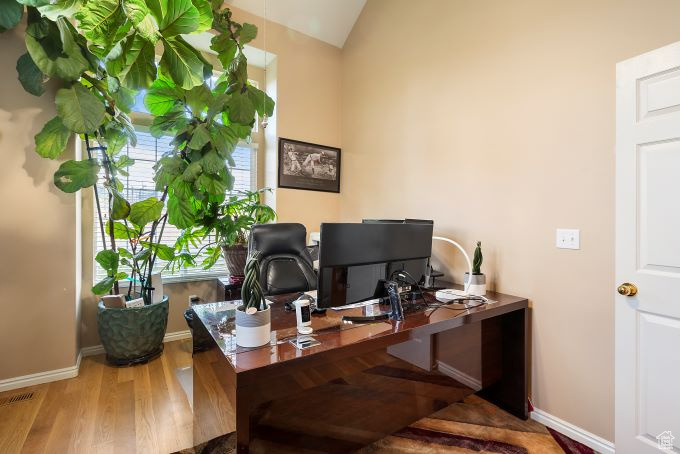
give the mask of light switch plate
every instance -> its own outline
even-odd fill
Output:
[[[556,229],[556,247],[563,249],[573,249],[577,250],[580,249],[580,229]]]

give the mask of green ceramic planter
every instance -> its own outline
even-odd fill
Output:
[[[169,298],[165,295],[160,303],[133,308],[106,308],[101,300],[98,306],[98,329],[101,341],[107,355],[107,360],[110,364],[121,366],[145,363],[159,355],[163,349],[163,340],[167,326],[169,303]]]

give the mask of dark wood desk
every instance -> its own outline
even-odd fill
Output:
[[[482,389],[477,394],[523,420],[527,418],[529,348],[528,343],[528,300],[523,298],[489,292],[490,303],[467,310],[448,306],[411,313],[401,322],[385,321],[368,324],[348,324],[341,321],[342,315],[360,315],[366,310],[362,308],[339,311],[328,310],[326,315],[313,317],[314,335],[322,344],[305,350],[299,350],[287,341],[297,336],[295,314],[284,310],[282,301],[293,299],[294,295],[272,297],[272,342],[264,347],[249,349],[235,345],[233,318],[233,303],[215,303],[196,306],[197,329],[207,329],[215,344],[207,351],[194,354],[193,408],[194,412],[194,443],[198,444],[233,430],[237,432],[238,452],[248,452],[254,428],[264,413],[272,408],[272,402],[300,393],[309,393],[315,388],[369,368],[376,368],[376,363],[390,357],[388,348],[455,329],[463,325],[481,323]],[[432,412],[426,409],[413,412],[413,421],[399,421],[404,426]],[[366,444],[390,433],[381,434],[362,435],[360,443]],[[436,303],[433,294],[425,294],[428,303]],[[425,372],[433,375],[435,380],[443,378],[438,372]],[[329,402],[325,412],[334,412],[333,403]],[[385,429],[393,431],[397,429],[385,423]],[[399,395],[406,395],[409,390],[401,389]],[[370,354],[371,360],[360,360],[365,356]]]

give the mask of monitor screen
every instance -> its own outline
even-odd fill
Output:
[[[428,259],[431,252],[433,226],[431,222],[374,221],[362,223],[325,223],[321,225],[319,259],[319,276],[317,300],[318,307],[334,307],[363,301],[385,295],[384,283],[394,271],[405,270],[418,282],[425,273]]]

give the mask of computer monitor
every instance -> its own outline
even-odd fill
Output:
[[[432,222],[407,222],[401,220],[397,222],[387,221],[356,223],[325,223],[320,226],[319,275],[317,298],[317,307],[322,308],[342,306],[384,296],[384,283],[395,270],[406,270],[417,282],[424,275],[428,258],[431,254],[433,226]]]

